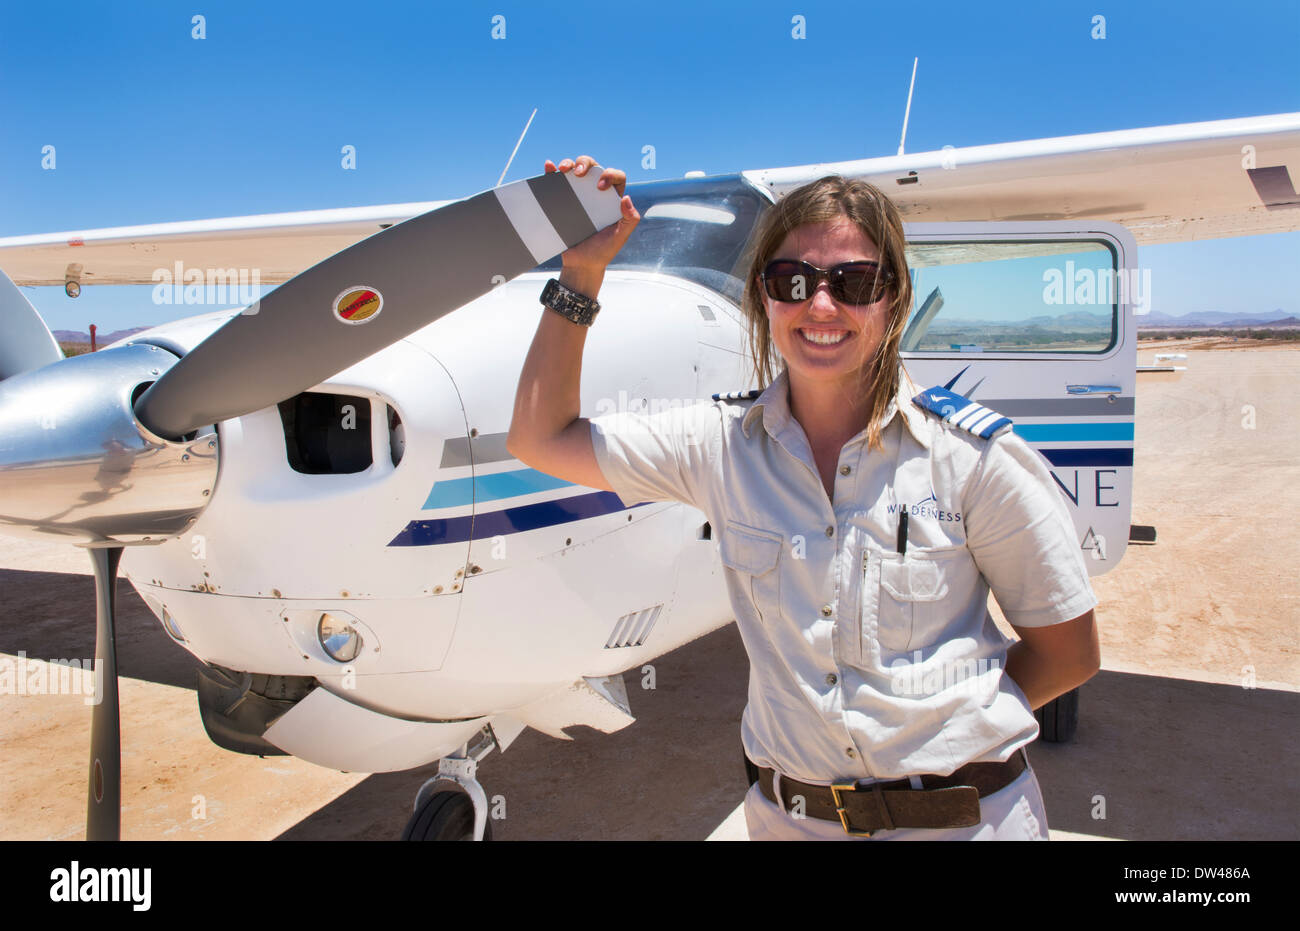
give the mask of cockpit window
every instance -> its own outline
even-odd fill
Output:
[[[708,178],[628,184],[627,192],[643,218],[610,267],[661,272],[690,280],[716,291],[739,304],[743,290],[745,247],[759,215],[770,203],[765,194],[737,175]],[[561,264],[559,256],[537,268],[547,271],[559,271]]]

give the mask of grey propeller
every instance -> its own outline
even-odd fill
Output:
[[[307,389],[585,239],[621,218],[620,197],[613,189],[596,190],[597,171],[583,175],[555,172],[506,185],[430,211],[369,237],[294,277],[221,327],[158,379],[138,400],[134,409],[142,424],[160,436],[177,440],[199,427],[268,407]]]
[[[121,777],[120,772],[120,723],[115,638],[115,620],[117,573],[123,546],[90,548],[96,588],[96,664],[102,671],[102,693],[97,695],[92,715],[90,774],[89,780],[86,840],[120,840]]]
[[[115,639],[116,581],[123,545],[173,536],[211,499],[190,500],[190,493],[207,495],[215,473],[214,442],[158,443],[158,437],[176,441],[200,427],[267,407],[298,394],[572,246],[621,218],[620,197],[611,189],[597,191],[595,171],[582,177],[557,172],[503,186],[408,220],[348,248],[290,280],[233,319],[179,360],[154,346],[130,345],[65,361],[45,372],[32,372],[64,357],[38,313],[7,277],[0,273],[0,380],[22,375],[0,386],[6,420],[0,417],[0,478],[26,481],[12,495],[27,502],[21,516],[0,515],[0,531],[80,541],[90,549],[96,588],[96,659],[102,670],[102,693],[93,709],[86,839],[111,840],[120,838],[120,727]],[[131,408],[129,390],[149,374],[160,375]],[[87,514],[69,521],[67,511],[78,501]],[[90,483],[79,499],[69,491]],[[135,419],[154,434],[143,435]]]
[[[4,334],[0,342],[0,380],[64,359],[62,351],[37,311],[4,272],[0,270],[0,333]]]

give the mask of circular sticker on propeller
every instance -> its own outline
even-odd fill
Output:
[[[346,289],[334,301],[333,312],[336,318],[345,323],[354,325],[367,322],[375,318],[383,308],[383,296],[376,289],[358,286]]]

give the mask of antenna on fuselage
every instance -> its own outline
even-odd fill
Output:
[[[496,185],[497,188],[502,184],[510,166],[537,112],[537,108],[534,108],[518,140]]]
[[[914,87],[917,67],[919,58],[914,58],[914,63],[905,112],[900,143],[897,154],[901,157],[904,153],[904,147]]]

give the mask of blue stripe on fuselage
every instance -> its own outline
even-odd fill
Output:
[[[420,546],[450,544],[522,532],[629,510],[614,492],[596,492],[550,501],[541,502],[473,515],[443,519],[413,520],[390,542],[389,546]]]
[[[1130,441],[1134,439],[1134,427],[1132,423],[1113,423],[1076,422],[1070,423],[1029,424],[1015,423],[1013,429],[1015,433],[1030,442],[1107,441]]]
[[[1133,465],[1134,450],[1130,448],[1097,449],[1093,448],[1077,448],[1075,449],[1040,449],[1039,451],[1053,466],[1062,467],[1129,466]]]
[[[571,483],[533,469],[525,469],[436,482],[423,506],[425,510],[469,505],[475,502],[484,502],[552,490],[573,485]]]

